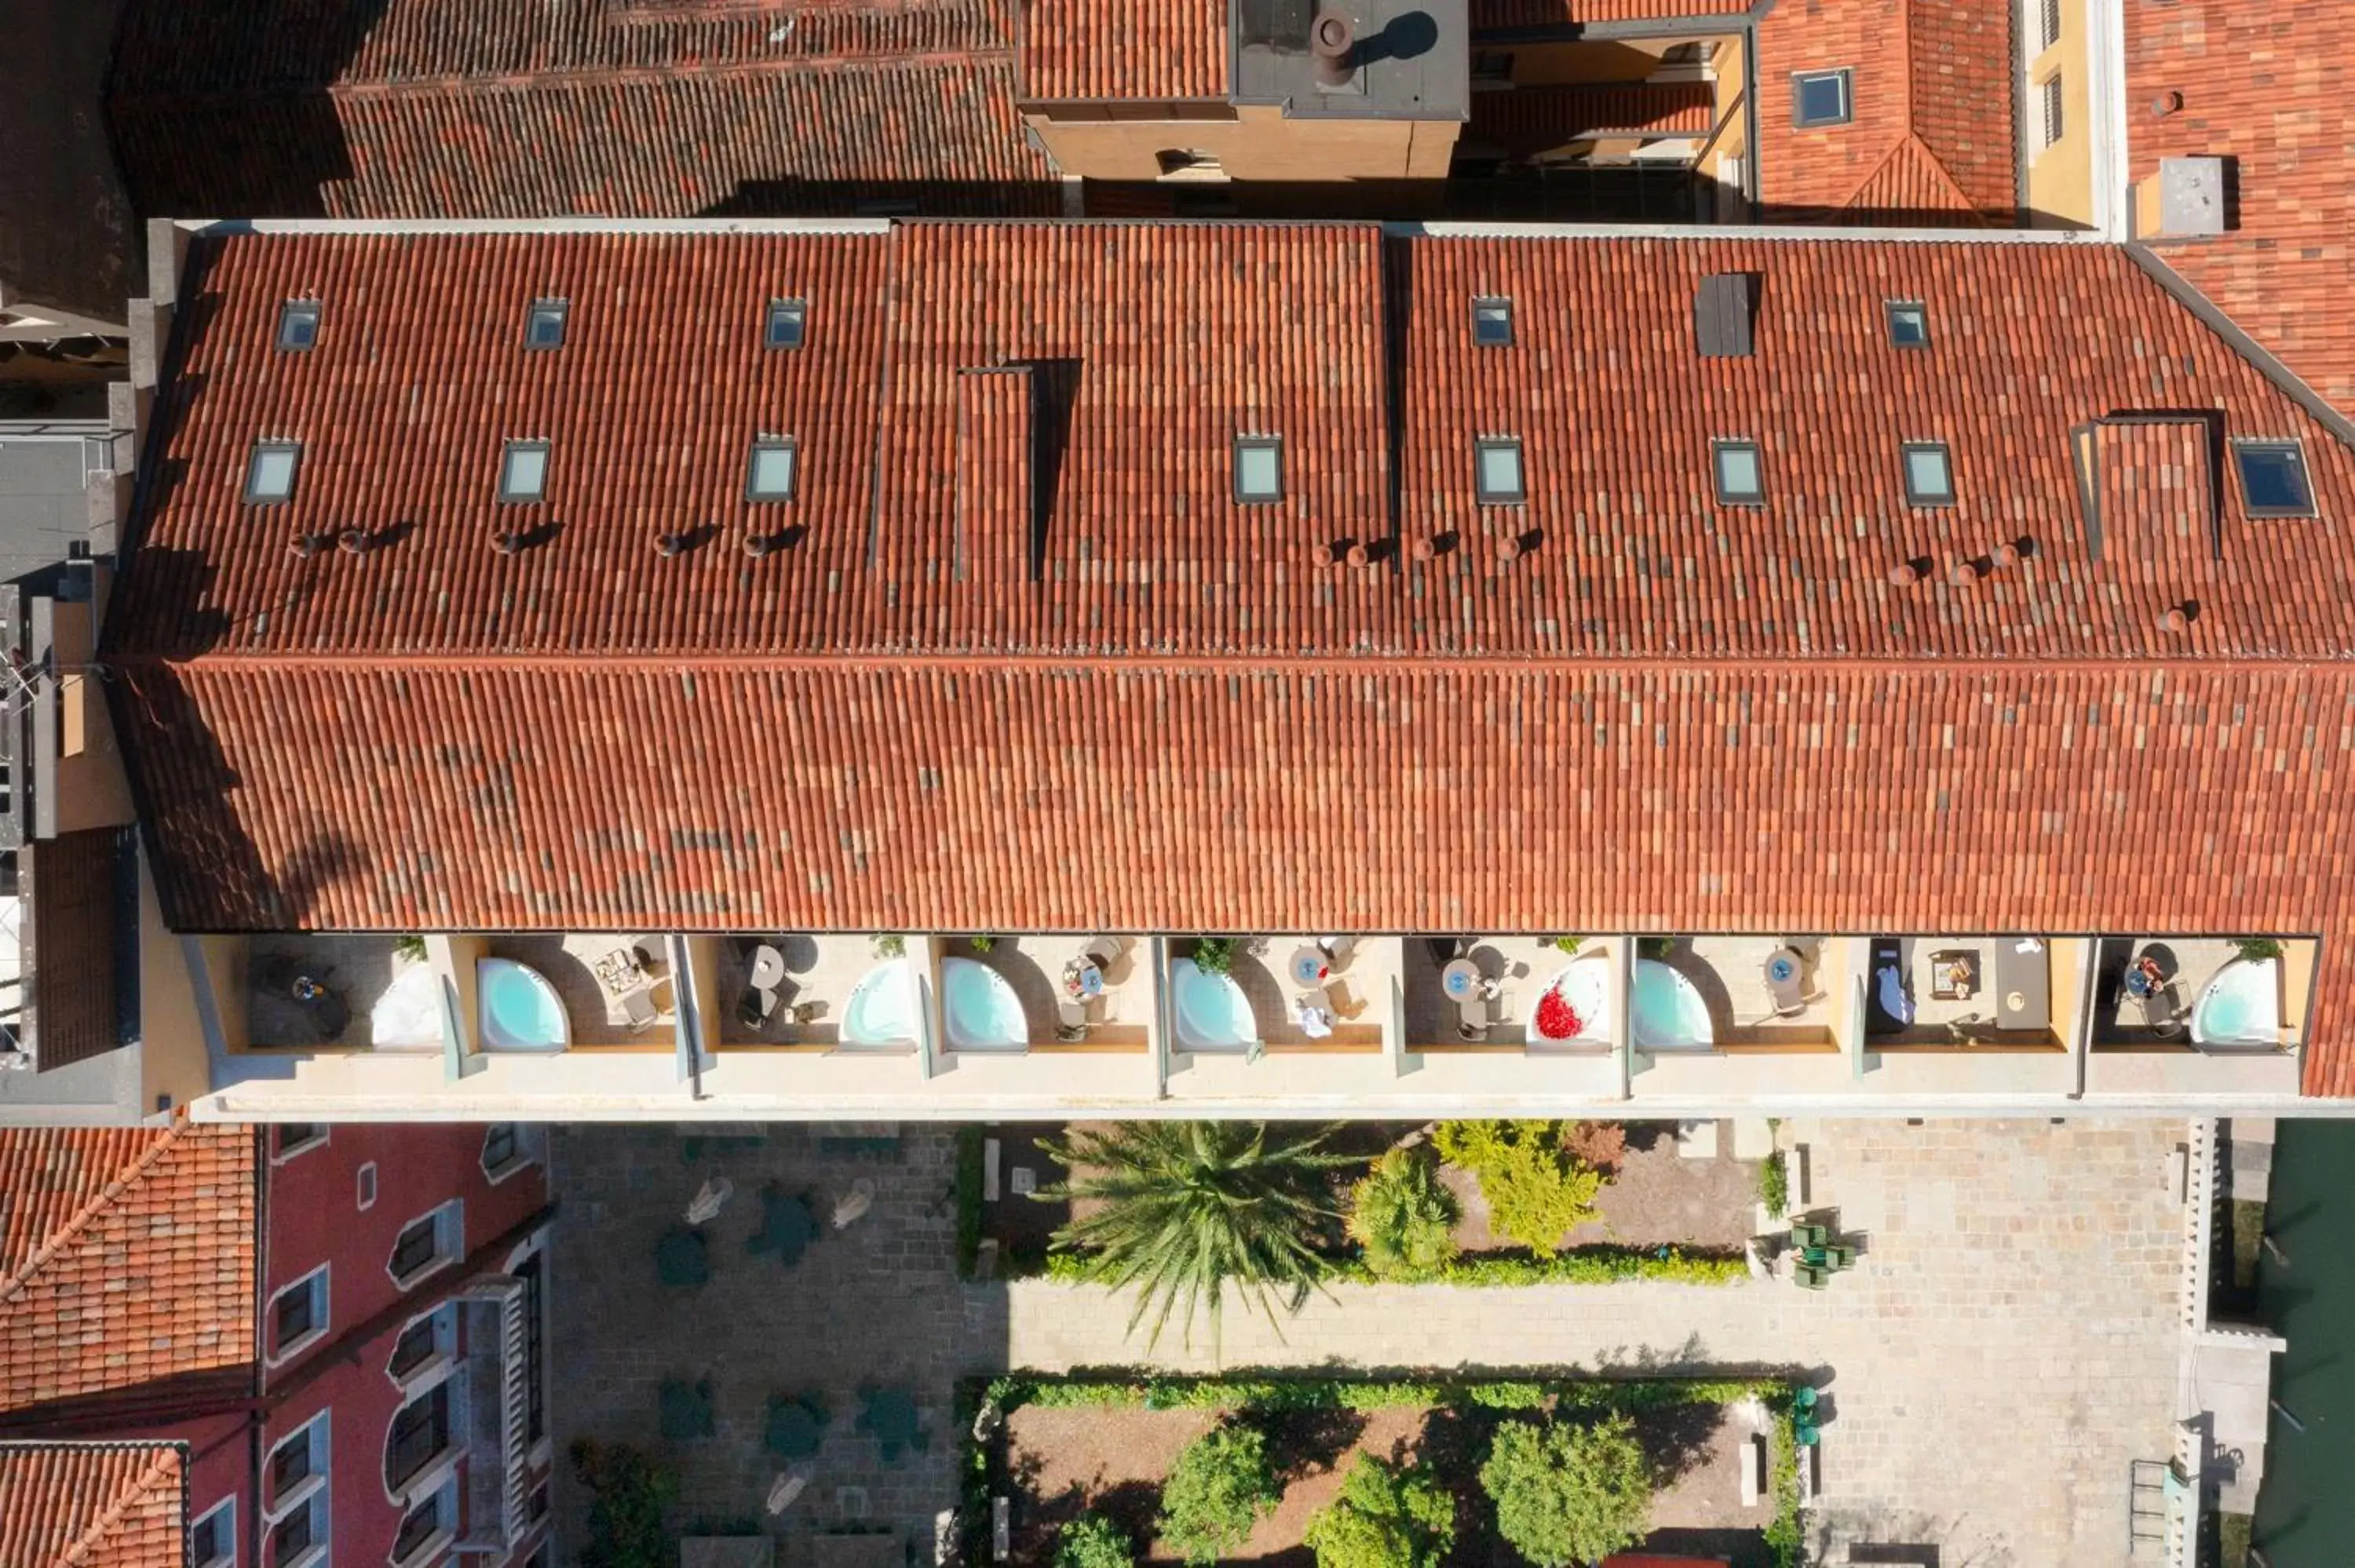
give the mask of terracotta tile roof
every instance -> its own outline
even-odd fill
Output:
[[[2009,224],[2018,206],[2011,7],[1973,0],[1812,0],[1774,6],[1757,25],[1759,193],[1769,222],[1816,217],[1911,226],[1949,221]],[[1842,68],[1852,71],[1852,121],[1840,126],[1802,130],[1792,125],[1794,73]]]
[[[2145,0],[2126,8],[2128,153],[2133,179],[2149,176],[2163,157],[2221,155],[2235,160],[2238,227],[2218,238],[2164,243],[2163,259],[2228,313],[2232,320],[2343,410],[2355,412],[2355,309],[2348,287],[2355,273],[2355,9],[2337,0],[2303,0],[2257,6],[2220,0]],[[2182,94],[2182,108],[2162,117],[2152,114],[2151,103],[2171,91]]]
[[[1045,213],[1057,209],[1048,162],[1026,143],[1015,111],[1010,0],[916,0],[883,6],[706,7],[617,17],[599,0],[516,6],[502,0],[391,0],[365,29],[348,19],[322,26],[311,0],[258,0],[198,16],[167,0],[138,0],[125,21],[108,106],[127,177],[141,210],[156,214],[438,217],[848,211],[862,202],[909,196],[933,212]]]
[[[254,1355],[256,1139],[250,1128],[182,1123],[165,1129],[0,1129],[0,1409],[17,1409],[249,1362]]]
[[[166,1444],[29,1443],[0,1442],[0,1561],[16,1568],[183,1568],[186,1548],[186,1457],[180,1446]]]
[[[1365,226],[911,224],[861,235],[242,237],[201,248],[205,310],[159,406],[161,453],[178,476],[147,514],[110,624],[116,710],[144,784],[168,916],[180,927],[1478,928],[1870,928],[2003,920],[2062,928],[2355,930],[2332,891],[2353,863],[2336,789],[2355,720],[2355,455],[2115,248],[2085,244],[1381,237]],[[546,541],[512,556],[492,551],[491,473],[502,436],[556,436]],[[2251,434],[2302,440],[2321,516],[2251,520],[2216,443]],[[1695,291],[1726,272],[1757,277],[1753,355],[1703,360],[1693,345]],[[755,427],[801,438],[805,490],[759,519],[738,498]],[[263,514],[237,503],[250,443],[267,435],[307,442],[296,501]],[[1235,505],[1229,445],[1241,432],[1283,437],[1286,502]],[[1519,439],[1532,503],[1474,504],[1473,441]],[[1720,437],[1760,445],[1766,506],[1715,507],[1709,451]],[[1904,504],[1899,443],[1947,443],[1957,503]],[[314,289],[328,302],[317,349],[297,357],[266,349],[280,299]],[[574,334],[558,355],[516,350],[524,301],[562,285]],[[757,347],[760,302],[792,291],[812,300],[809,345],[782,355]],[[2216,878],[2109,853],[2196,825]],[[386,531],[381,549],[295,557],[291,537],[352,524]],[[1514,345],[1473,345],[1470,300],[1513,300]],[[718,524],[705,547],[663,560],[651,541],[682,516]],[[1926,305],[1928,349],[1887,342],[1890,299]],[[1023,485],[990,452],[1034,458],[1043,535],[1026,534]],[[1761,829],[1700,844],[1667,824],[1729,816]],[[740,540],[783,522],[794,542],[755,561]],[[1561,759],[1593,754],[1592,788],[1565,798]],[[2188,598],[2200,612],[2181,635],[2157,620]],[[1465,823],[1514,853],[1465,853]],[[2212,509],[2214,559],[2191,530]]]
[[[1714,122],[1714,86],[1709,82],[1564,84],[1518,88],[1511,91],[1473,93],[1465,137],[1515,151],[1540,151],[1581,137],[1607,132],[1706,135]]]
[[[1021,91],[1026,100],[1150,99],[1226,99],[1230,90],[1229,0],[1156,0],[1152,5],[1128,0],[1032,0],[1024,21]]]

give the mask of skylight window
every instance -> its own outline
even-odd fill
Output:
[[[509,440],[504,445],[497,499],[504,504],[535,504],[543,499],[550,453],[549,442],[542,440]]]
[[[299,443],[281,440],[259,440],[251,450],[244,493],[245,503],[254,505],[272,505],[289,503],[294,491],[302,450]]]
[[[2281,517],[2307,517],[2316,515],[2314,494],[2299,443],[2295,440],[2255,440],[2235,442],[2234,453],[2247,513],[2253,518]]]
[[[770,302],[767,310],[763,335],[764,347],[773,351],[786,351],[799,349],[805,342],[807,305],[805,301],[795,299],[776,299]]]
[[[276,331],[276,346],[281,352],[294,353],[307,352],[314,346],[321,316],[321,303],[315,300],[287,300],[282,306]]]
[[[550,351],[561,349],[566,340],[570,302],[560,298],[539,298],[533,302],[527,316],[525,346],[528,350]]]
[[[1955,497],[1949,450],[1944,442],[1908,442],[1901,447],[1907,504],[1918,507],[1941,507],[1955,504]]]
[[[1835,126],[1849,123],[1853,117],[1852,74],[1848,68],[1799,73],[1793,77],[1793,125],[1802,129]]]
[[[1509,346],[1514,342],[1512,303],[1509,298],[1484,297],[1473,301],[1473,324],[1475,342],[1477,346]]]
[[[1518,438],[1484,438],[1476,442],[1476,496],[1481,504],[1519,504],[1527,500],[1521,443]]]
[[[1890,340],[1893,345],[1902,348],[1927,348],[1929,342],[1925,305],[1916,302],[1889,301],[1886,304],[1887,325]]]
[[[1233,456],[1235,501],[1243,503],[1273,503],[1284,499],[1281,439],[1276,437],[1240,436],[1235,439]]]
[[[1721,440],[1713,443],[1714,481],[1717,503],[1721,506],[1763,506],[1764,498],[1759,447],[1750,440]]]
[[[750,451],[744,497],[752,503],[783,503],[794,498],[797,475],[797,451],[795,440],[790,437],[763,437],[754,440]]]

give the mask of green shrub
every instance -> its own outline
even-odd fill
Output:
[[[1548,1393],[1543,1385],[1529,1382],[1503,1382],[1473,1384],[1465,1392],[1470,1403],[1476,1406],[1495,1409],[1533,1409],[1541,1407],[1547,1402]]]
[[[1065,1524],[1059,1534],[1052,1568],[1133,1568],[1135,1559],[1134,1546],[1128,1536],[1112,1520],[1090,1513]]]
[[[1788,1202],[1788,1172],[1785,1153],[1775,1150],[1761,1162],[1758,1174],[1758,1197],[1771,1219],[1781,1219],[1785,1213]]]
[[[1627,1416],[1614,1414],[1591,1425],[1512,1421],[1499,1426],[1479,1476],[1484,1489],[1496,1504],[1498,1533],[1527,1559],[1543,1568],[1597,1562],[1641,1540],[1649,1531],[1650,1489],[1646,1458]]]
[[[665,1526],[665,1515],[678,1493],[677,1473],[636,1448],[581,1438],[569,1450],[576,1476],[591,1495],[588,1540],[579,1554],[582,1568],[668,1568],[677,1553]]]
[[[1443,1158],[1475,1175],[1490,1210],[1490,1229],[1537,1252],[1553,1254],[1569,1230],[1595,1216],[1594,1201],[1602,1187],[1601,1174],[1580,1165],[1563,1148],[1561,1125],[1550,1120],[1442,1121],[1434,1130],[1433,1142]]]
[[[1637,950],[1639,957],[1663,962],[1674,956],[1678,944],[1678,938],[1671,937],[1650,937],[1638,938]]]
[[[994,936],[983,934],[971,936],[968,939],[971,949],[976,953],[985,954],[993,950],[996,939]]]
[[[905,937],[900,934],[879,934],[872,938],[873,951],[879,959],[894,959],[903,957],[905,953]]]
[[[1455,1516],[1454,1498],[1426,1469],[1402,1470],[1362,1452],[1334,1502],[1309,1517],[1303,1540],[1315,1552],[1319,1568],[1439,1568],[1453,1544]]]
[[[396,957],[408,961],[421,962],[427,959],[427,948],[425,937],[418,934],[409,934],[397,937],[392,941],[392,950]]]
[[[2278,939],[2259,937],[2235,939],[2234,945],[2241,958],[2251,961],[2278,959],[2284,955],[2284,946]]]
[[[1452,1233],[1461,1212],[1454,1194],[1438,1179],[1436,1160],[1429,1150],[1420,1148],[1390,1150],[1352,1190],[1348,1233],[1361,1247],[1368,1268],[1379,1278],[1424,1277],[1454,1258],[1458,1249]]]
[[[1234,943],[1231,938],[1205,937],[1196,941],[1191,957],[1192,961],[1199,971],[1208,975],[1226,975],[1231,969]]]
[[[1222,1425],[1197,1439],[1180,1454],[1164,1486],[1157,1530],[1163,1541],[1191,1564],[1213,1565],[1240,1550],[1257,1520],[1273,1512],[1281,1495],[1260,1432],[1244,1425]]]
[[[1554,937],[1550,939],[1550,944],[1566,955],[1574,955],[1582,944],[1583,937],[1565,935]]]

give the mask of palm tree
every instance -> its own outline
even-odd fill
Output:
[[[1340,1213],[1331,1171],[1356,1160],[1321,1149],[1331,1129],[1274,1134],[1263,1123],[1174,1120],[1116,1123],[1102,1130],[1078,1129],[1039,1146],[1070,1171],[1071,1178],[1038,1196],[1075,1202],[1079,1215],[1056,1231],[1055,1246],[1085,1260],[1087,1277],[1114,1287],[1138,1290],[1129,1332],[1152,1311],[1151,1344],[1181,1305],[1188,1339],[1197,1308],[1205,1308],[1216,1347],[1223,1298],[1229,1285],[1276,1323],[1272,1296],[1280,1292],[1294,1311],[1331,1268],[1326,1249],[1333,1244]]]

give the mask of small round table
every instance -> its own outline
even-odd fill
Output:
[[[1329,969],[1326,954],[1313,946],[1303,946],[1295,949],[1289,960],[1288,969],[1294,985],[1308,991],[1322,986],[1329,976]]]
[[[1101,969],[1097,965],[1075,961],[1067,965],[1064,974],[1065,990],[1074,998],[1084,1000],[1100,996],[1103,990],[1103,980]]]
[[[1472,999],[1478,991],[1482,977],[1476,965],[1468,959],[1456,959],[1442,969],[1443,991],[1449,999],[1459,1002]]]
[[[1802,969],[1801,956],[1794,949],[1786,947],[1776,950],[1764,962],[1764,977],[1770,988],[1780,988],[1796,984],[1800,979]]]

